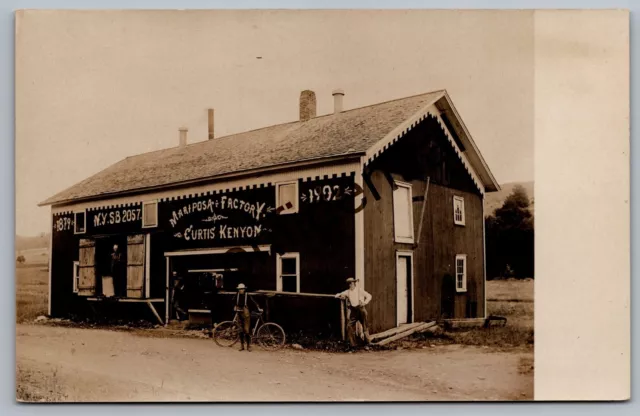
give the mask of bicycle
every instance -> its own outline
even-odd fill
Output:
[[[262,347],[268,350],[276,350],[280,348],[284,345],[286,338],[285,332],[281,326],[272,322],[265,322],[262,317],[263,310],[251,313],[252,318],[256,318],[251,335],[253,340]],[[224,321],[214,327],[212,336],[214,341],[218,346],[225,347],[231,347],[237,343],[240,339],[241,329],[237,312],[232,321]]]

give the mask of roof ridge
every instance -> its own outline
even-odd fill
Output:
[[[283,126],[289,124],[301,123],[301,121],[297,120],[257,128],[234,133],[212,139],[203,140],[185,145],[185,147],[207,144],[212,140],[222,140],[227,139],[241,135],[279,126]],[[442,92],[446,92],[446,88],[432,91],[392,99],[347,110],[342,111],[340,114],[354,111],[402,100],[413,98],[420,96]],[[175,149],[180,149],[180,147],[176,146],[167,148],[159,149],[128,156],[120,161],[122,161],[142,155],[148,155],[159,152]],[[335,115],[335,113],[329,113],[309,119],[308,121]]]

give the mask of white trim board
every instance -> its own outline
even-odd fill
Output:
[[[252,252],[256,252],[252,246],[229,246],[227,247],[223,247],[204,249],[183,250],[179,251],[165,252],[163,256],[168,257],[197,255],[224,254],[233,249],[240,249],[250,253]],[[271,245],[259,245],[257,247],[259,252],[271,252]]]
[[[214,193],[229,192],[237,190],[256,188],[283,181],[300,180],[306,182],[318,178],[347,176],[360,170],[360,162],[349,162],[318,167],[290,169],[286,171],[253,176],[237,179],[222,180],[218,182],[200,185],[195,185],[171,189],[143,192],[138,194],[76,203],[52,207],[52,214],[69,211],[94,208],[126,206],[128,204],[140,204],[144,201],[154,200],[163,201],[193,196],[200,196]]]
[[[410,316],[408,316],[408,321],[415,322],[415,297],[414,293],[415,291],[414,284],[415,286],[414,275],[414,263],[413,254],[414,254],[412,250],[396,250],[394,269],[396,269],[395,274],[396,281],[397,279],[397,270],[398,258],[402,256],[411,258],[410,259],[411,286],[408,288],[411,292],[411,307]],[[400,325],[397,319],[397,302],[396,305],[396,326]],[[397,280],[395,285],[397,291],[397,289]],[[396,303],[397,301],[397,292],[396,294]]]

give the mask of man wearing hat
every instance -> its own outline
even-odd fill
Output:
[[[246,291],[246,286],[241,282],[237,287],[236,304],[235,302],[234,310],[237,314],[241,330],[240,337],[241,344],[240,351],[245,350],[245,339],[247,346],[247,351],[251,352],[251,336],[250,332],[251,324],[250,320],[251,314],[250,307],[248,301],[249,298],[257,310],[260,311],[262,310],[252,297],[250,297]]]
[[[356,347],[356,342],[355,335],[357,322],[361,323],[365,337],[366,342],[369,343],[370,339],[367,323],[367,312],[365,306],[371,301],[372,297],[369,293],[363,290],[359,290],[356,286],[357,279],[350,277],[346,280],[350,288],[335,295],[336,298],[346,299],[349,310],[350,316],[349,315],[348,332],[349,340],[352,347]]]

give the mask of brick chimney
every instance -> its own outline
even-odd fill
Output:
[[[214,109],[208,109],[208,139],[210,140],[214,139]]]
[[[309,90],[305,90],[301,92],[300,97],[299,110],[300,108],[300,121],[306,121],[312,118],[316,117],[316,97],[314,92]]]
[[[179,129],[179,147],[186,147],[187,143],[187,135],[188,129],[184,127],[183,127]]]
[[[344,91],[341,89],[334,89],[332,93],[334,100],[334,114],[337,114],[343,111],[343,103]]]

